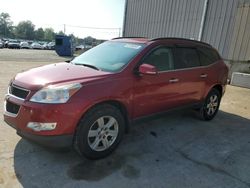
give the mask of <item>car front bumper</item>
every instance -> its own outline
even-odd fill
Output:
[[[9,117],[6,115],[4,115],[4,120],[5,122],[16,130],[17,135],[21,136],[21,137],[36,143],[43,146],[53,148],[67,148],[72,146],[74,137],[74,134],[56,135],[42,135],[34,134],[30,132],[28,132],[19,128],[17,124],[13,124],[12,125],[13,121],[9,121],[14,117]]]
[[[20,100],[11,96],[5,97],[4,112],[4,120],[7,124],[16,129],[18,135],[22,137],[35,142],[41,145],[52,147],[56,147],[60,148],[72,146],[73,139],[76,127],[81,116],[81,111],[77,109],[77,104],[73,103],[65,104],[42,104],[34,103],[27,101]],[[27,126],[29,122],[38,122],[45,123],[56,122],[56,128],[52,130],[46,130],[36,131],[28,127]],[[19,106],[18,112],[15,114],[9,113],[6,106],[6,103],[11,103],[11,104]]]
[[[16,133],[23,138],[24,138],[31,141],[43,146],[53,148],[68,148],[72,146],[74,136],[73,134],[65,135],[55,135],[51,136],[45,135],[37,135],[26,132],[20,129],[16,129],[15,125],[10,124],[7,120],[4,121],[12,127],[15,128],[16,130]]]
[[[72,146],[73,140],[73,135],[68,135],[50,136],[43,136],[31,134],[28,133],[20,130],[17,130],[17,134],[23,138],[27,139],[28,140],[32,141],[40,145],[52,148],[68,148]]]

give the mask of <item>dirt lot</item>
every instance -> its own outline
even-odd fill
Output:
[[[92,187],[105,187],[109,188],[126,187],[167,187],[171,188],[192,187],[223,187],[227,188],[250,187],[250,89],[228,86],[217,117],[212,122],[204,122],[196,118],[194,113],[186,110],[171,112],[163,116],[135,124],[128,135],[124,139],[115,153],[105,159],[97,161],[90,161],[79,157],[74,151],[68,152],[57,152],[46,149],[29,142],[16,135],[15,130],[4,123],[2,115],[0,117],[0,187]],[[18,72],[32,67],[65,60],[56,55],[53,51],[25,50],[12,50],[0,49],[0,101],[3,101],[9,80]],[[4,108],[0,108],[1,115]]]

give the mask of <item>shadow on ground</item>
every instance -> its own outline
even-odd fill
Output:
[[[199,187],[250,187],[250,120],[239,116],[221,111],[214,120],[207,122],[197,120],[192,112],[182,111],[176,111],[160,117],[148,119],[135,124],[131,129],[130,133],[124,137],[123,141],[115,152],[107,158],[96,161],[92,161],[79,157],[74,151],[66,152],[56,152],[40,147],[25,140],[21,139],[16,146],[14,156],[14,167],[16,176],[23,187],[135,187],[167,187]]]

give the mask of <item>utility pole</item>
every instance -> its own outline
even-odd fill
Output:
[[[66,35],[66,24],[64,24],[64,35]]]

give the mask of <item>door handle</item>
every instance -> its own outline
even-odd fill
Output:
[[[179,81],[179,79],[175,78],[173,78],[169,80],[169,83],[175,83]]]
[[[200,77],[202,78],[206,78],[207,76],[207,74],[201,74]]]

